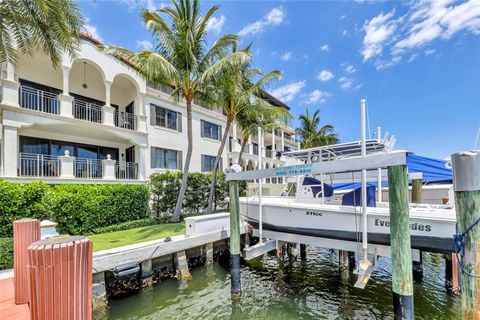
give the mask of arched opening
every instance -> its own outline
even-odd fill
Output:
[[[111,102],[110,104],[115,110],[114,120],[115,126],[135,130],[136,126],[136,118],[135,114],[139,113],[140,104],[138,91],[135,81],[123,74],[117,74],[114,78],[111,88]]]
[[[70,95],[74,98],[73,103],[73,114],[75,118],[100,123],[102,122],[102,108],[105,104],[106,96],[105,84],[103,71],[94,63],[85,59],[77,59],[72,65],[69,76],[69,85]]]
[[[21,84],[20,88],[19,103],[21,107],[33,110],[56,114],[60,114],[60,104],[57,96],[63,91],[62,70],[53,68],[50,58],[41,54],[34,54],[34,56],[24,55],[20,53],[18,56],[18,62],[15,71],[16,80]]]

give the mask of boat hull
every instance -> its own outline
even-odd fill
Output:
[[[362,241],[361,214],[361,208],[346,206],[298,202],[294,199],[290,199],[283,197],[267,197],[263,199],[263,229],[267,230],[304,235],[348,241]],[[411,243],[412,248],[433,252],[453,252],[453,235],[455,231],[455,210],[443,209],[410,209]],[[368,243],[390,245],[390,225],[388,208],[368,208],[367,217]],[[240,213],[253,227],[258,228],[258,198],[240,198]]]

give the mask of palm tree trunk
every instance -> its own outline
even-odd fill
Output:
[[[179,222],[181,210],[182,208],[186,190],[188,176],[192,153],[192,145],[193,141],[192,136],[192,101],[188,99],[186,104],[187,108],[187,138],[188,144],[186,157],[185,161],[180,189],[174,213],[171,218],[171,222]]]
[[[237,163],[240,165],[244,150],[248,140],[248,136],[245,140],[245,137],[242,142],[241,148],[238,158]]]
[[[227,119],[226,127],[223,136],[215,161],[213,170],[212,179],[210,187],[210,191],[208,203],[207,212],[208,214],[212,213],[213,209],[213,202],[215,191],[217,172],[220,160],[222,156],[225,144],[229,134],[229,131],[232,121]]]

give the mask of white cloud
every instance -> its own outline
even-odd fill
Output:
[[[241,36],[253,35],[263,32],[264,28],[270,26],[274,26],[282,24],[285,20],[285,12],[282,7],[274,8],[269,12],[261,19],[247,25],[238,32],[238,35]]]
[[[210,18],[207,24],[207,31],[211,30],[217,33],[217,34],[221,32],[226,20],[226,17],[223,15],[219,17],[221,18],[211,17]]]
[[[354,79],[347,77],[344,76],[344,77],[339,78],[340,87],[343,89],[351,89],[354,84]]]
[[[92,36],[95,39],[101,42],[103,42],[103,40],[101,36],[99,34],[97,30],[97,26],[92,24],[90,18],[86,17],[85,20],[84,27],[86,32]]]
[[[347,73],[351,74],[356,72],[356,68],[354,66],[347,62],[343,63],[341,65]]]
[[[125,6],[130,10],[139,10],[137,9],[145,8],[152,11],[158,9],[156,8],[161,8],[166,6],[166,4],[162,2],[158,5],[157,6],[154,0],[120,0],[119,3]]]
[[[323,91],[317,89],[306,95],[305,96],[306,99],[303,101],[305,104],[309,104],[324,103],[328,100],[326,99],[332,95],[329,92]]]
[[[273,96],[282,101],[286,102],[290,101],[295,98],[295,97],[302,89],[305,85],[306,84],[305,79],[301,81],[295,82],[284,85],[273,90],[271,93]]]
[[[345,28],[342,33],[342,36],[347,36],[348,32]]]
[[[366,61],[375,56],[381,55],[383,48],[384,43],[391,37],[397,28],[395,20],[391,20],[394,14],[394,10],[393,10],[386,14],[383,13],[383,12],[370,20],[365,20],[364,26],[365,36],[363,40],[363,47],[361,51],[363,56],[363,60]]]
[[[331,71],[327,70],[321,70],[318,74],[316,78],[322,81],[328,81],[334,78],[334,74]]]
[[[153,43],[147,40],[137,40],[136,43],[137,47],[141,49],[142,50],[152,50],[153,48]]]
[[[344,14],[345,15],[340,16],[339,19],[339,20],[343,20],[348,16]]]
[[[287,61],[289,61],[292,57],[292,53],[291,51],[287,51],[283,53],[281,57],[282,60],[286,62]]]
[[[329,45],[327,44],[325,44],[319,47],[320,51],[324,52],[328,52],[330,49]]]
[[[451,0],[437,0],[435,1],[411,1],[407,3],[408,9],[406,14],[395,17],[395,11],[380,14],[370,20],[365,20],[364,27],[365,34],[361,51],[364,62],[376,57],[374,64],[379,71],[385,69],[401,62],[402,56],[408,54],[409,58],[404,60],[412,63],[422,52],[421,50],[429,44],[430,48],[422,50],[425,55],[432,55],[436,49],[431,47],[439,40],[448,40],[461,31],[480,36],[480,0],[457,1]]]

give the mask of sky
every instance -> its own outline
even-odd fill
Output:
[[[333,124],[342,142],[360,140],[360,99],[366,98],[368,112],[367,137],[375,138],[376,126],[397,137],[396,148],[414,152],[419,155],[443,159],[458,151],[472,150],[477,132],[480,128],[480,0],[458,1],[449,0],[423,1],[376,1],[362,0],[340,1],[201,1],[202,9],[206,10],[216,4],[221,6],[210,21],[208,35],[210,43],[223,34],[238,34],[241,47],[252,43],[253,63],[265,73],[277,69],[282,71],[282,79],[270,85],[268,91],[288,105],[294,118],[291,127],[298,127],[298,115],[320,109],[321,124]],[[106,44],[122,46],[132,50],[152,49],[152,36],[145,28],[139,12],[145,8],[151,10],[169,5],[169,1],[149,0],[88,1],[84,0],[79,2],[86,21],[87,31]]]

